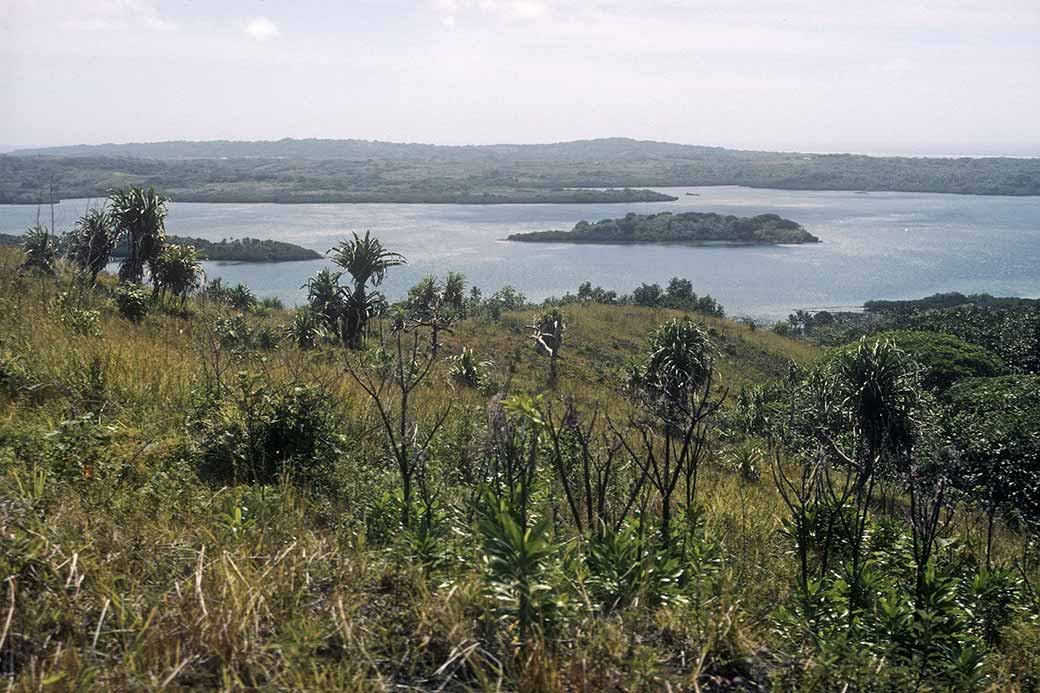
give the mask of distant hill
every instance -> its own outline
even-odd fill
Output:
[[[691,212],[677,214],[665,213],[642,215],[631,213],[620,219],[605,219],[592,224],[582,220],[570,231],[549,231],[512,234],[507,239],[512,241],[614,244],[709,244],[764,245],[818,243],[819,239],[808,232],[798,223],[774,214],[766,214],[750,217]]]
[[[44,200],[53,179],[57,198],[100,197],[110,188],[130,184],[153,185],[180,201],[227,202],[415,202],[492,203],[515,202],[627,202],[659,200],[663,197],[644,188],[674,186],[741,185],[760,188],[926,192],[1008,195],[1040,195],[1040,159],[996,158],[920,158],[748,151],[617,138],[609,138],[548,144],[449,146],[356,140],[289,139],[253,142],[241,141],[170,142],[88,145],[23,150],[0,157],[0,203],[36,203]],[[578,190],[574,188],[615,188],[628,190]]]

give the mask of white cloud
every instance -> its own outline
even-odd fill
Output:
[[[265,41],[277,37],[280,33],[278,26],[268,18],[260,16],[253,19],[246,24],[244,31],[249,36],[258,41]]]

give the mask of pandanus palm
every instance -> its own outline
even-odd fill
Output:
[[[19,272],[35,271],[44,274],[53,275],[58,258],[58,245],[55,237],[45,226],[37,225],[30,228],[25,234],[22,244],[22,248],[25,258],[19,268]]]
[[[629,374],[629,386],[652,408],[669,420],[689,410],[695,394],[712,375],[712,347],[708,336],[702,328],[688,319],[674,319],[665,324],[652,335],[646,360],[633,368]]]
[[[866,458],[865,463],[872,464],[879,459],[907,452],[910,448],[912,429],[911,413],[918,396],[917,370],[908,355],[889,340],[870,341],[865,337],[855,347],[841,353],[834,366],[838,393],[862,435],[862,453]]]
[[[162,291],[163,296],[168,289],[175,297],[180,297],[182,305],[186,300],[188,294],[200,286],[205,276],[200,262],[201,256],[194,246],[173,244],[165,247],[157,259],[152,271],[154,277]]]
[[[128,254],[119,268],[120,280],[141,283],[146,263],[153,276],[153,283],[157,291],[158,286],[154,270],[163,248],[165,237],[164,229],[168,199],[151,188],[146,190],[136,187],[131,187],[124,190],[116,190],[110,193],[110,206],[117,233],[127,236]]]
[[[338,283],[343,273],[339,272],[332,272],[324,267],[302,287],[307,289],[308,299],[308,304],[312,313],[321,319],[326,329],[336,331],[343,309],[342,286]]]
[[[70,256],[79,269],[90,276],[91,282],[96,282],[97,276],[110,260],[117,240],[117,233],[111,213],[106,208],[91,208],[78,221],[70,237]]]
[[[405,264],[405,258],[398,253],[386,250],[378,239],[373,238],[367,230],[363,238],[354,233],[352,240],[345,241],[331,251],[333,261],[351,276],[353,285],[351,291],[346,295],[344,316],[341,327],[343,338],[348,345],[355,347],[360,346],[366,325],[375,308],[383,302],[383,296],[373,289],[381,284],[389,267]]]

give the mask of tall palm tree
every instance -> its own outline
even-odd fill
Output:
[[[126,189],[111,191],[109,198],[112,218],[118,234],[127,236],[128,254],[119,268],[120,280],[141,283],[146,263],[153,278],[153,288],[158,292],[158,285],[154,270],[164,244],[165,236],[165,223],[168,199],[151,188],[147,190],[133,186]]]
[[[344,342],[355,348],[360,346],[367,322],[378,306],[383,303],[383,296],[373,289],[381,284],[389,268],[407,263],[401,254],[386,250],[378,239],[372,237],[367,230],[363,238],[354,233],[352,240],[345,241],[330,251],[332,260],[352,277],[353,287],[346,297],[344,314],[341,328]]]
[[[70,237],[69,255],[82,272],[89,273],[92,283],[96,282],[97,276],[110,260],[117,241],[117,233],[111,213],[105,207],[89,209],[78,221]]]

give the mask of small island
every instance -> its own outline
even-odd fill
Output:
[[[263,240],[246,237],[241,239],[225,239],[217,243],[204,239],[169,235],[165,239],[166,244],[193,245],[206,260],[222,262],[237,262],[260,263],[283,262],[321,259],[323,255],[313,250],[285,242],[273,240]],[[113,258],[121,258],[126,256],[127,248],[124,242],[113,253]]]
[[[571,231],[548,231],[511,234],[507,240],[525,242],[554,242],[608,244],[764,245],[818,243],[820,239],[812,235],[796,222],[773,214],[765,214],[749,217],[691,212],[675,214],[664,212],[656,214],[643,215],[631,213],[622,218],[601,220],[593,224],[586,221],[578,222]]]

